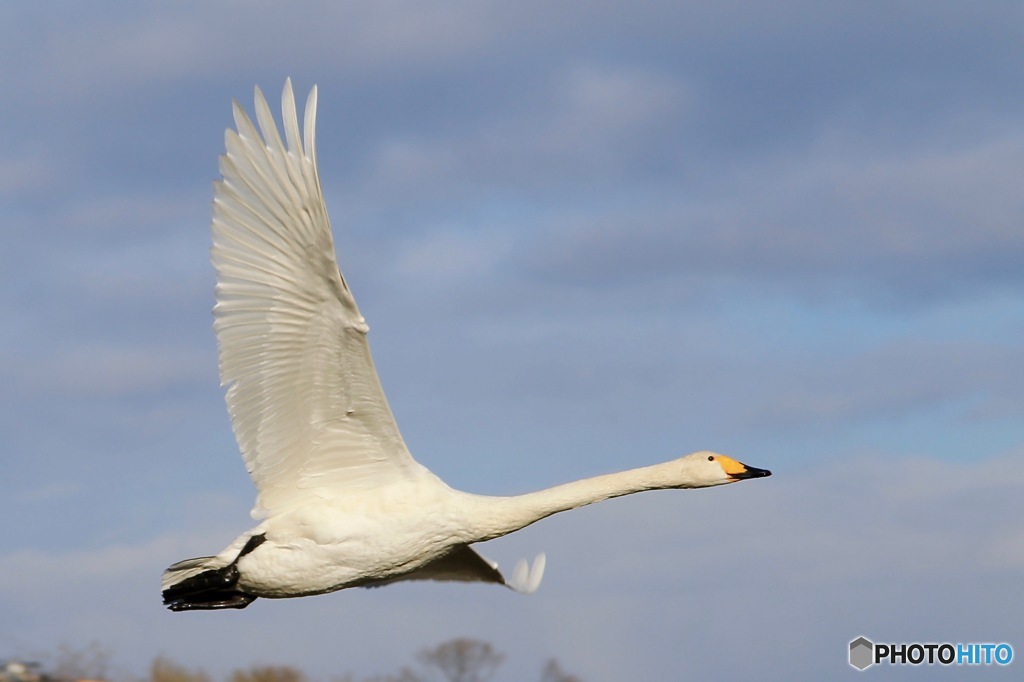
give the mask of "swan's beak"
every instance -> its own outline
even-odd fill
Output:
[[[748,466],[739,462],[735,462],[740,466],[726,472],[731,480],[741,480],[745,479],[766,477],[772,475],[771,470],[757,468]]]

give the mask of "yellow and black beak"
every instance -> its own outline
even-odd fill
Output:
[[[770,470],[751,467],[731,458],[719,455],[718,460],[723,469],[731,480],[741,480],[745,479],[766,477],[772,475]]]
[[[771,476],[773,474],[770,470],[741,465],[744,469],[742,471],[735,473],[730,472],[728,475],[731,479],[738,480]]]

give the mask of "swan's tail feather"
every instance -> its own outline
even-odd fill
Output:
[[[227,562],[218,561],[217,557],[208,556],[189,559],[177,562],[166,569],[162,575],[161,586],[164,591],[180,582],[212,568],[222,568]]]
[[[539,553],[530,566],[526,560],[520,560],[516,565],[510,578],[504,583],[512,589],[523,594],[532,594],[538,589],[542,580],[546,563],[546,557],[544,553]]]

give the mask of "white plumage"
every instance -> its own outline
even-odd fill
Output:
[[[315,152],[316,87],[308,94],[302,137],[290,80],[282,95],[283,142],[262,93],[256,88],[255,108],[259,132],[236,101],[234,108],[235,130],[227,130],[220,168],[223,179],[215,183],[212,260],[217,270],[215,328],[219,345],[221,378],[236,438],[258,494],[253,516],[262,522],[216,556],[183,561],[171,566],[163,575],[163,600],[172,610],[242,608],[257,597],[294,597],[410,579],[498,582],[528,593],[537,589],[545,566],[543,554],[529,567],[522,561],[510,581],[468,545],[509,533],[556,512],[621,495],[657,488],[703,487],[771,474],[713,453],[699,452],[663,464],[588,479],[517,497],[486,497],[455,491],[413,459],[400,434],[375,371],[367,340],[368,327],[337,265],[330,226],[319,183]]]

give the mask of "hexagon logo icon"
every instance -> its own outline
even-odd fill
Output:
[[[864,637],[861,636],[849,643],[849,661],[850,665],[862,671],[873,664],[873,650],[874,646],[872,642]]]

